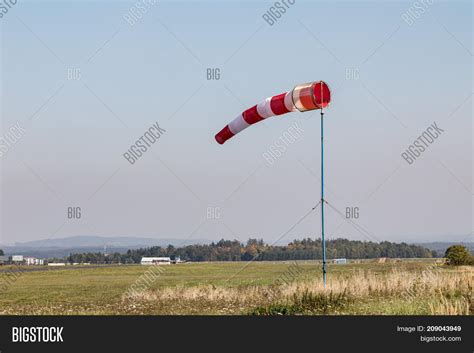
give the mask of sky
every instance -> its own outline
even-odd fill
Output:
[[[135,2],[18,1],[1,19],[1,139],[9,137],[11,127],[20,126],[16,140],[1,151],[1,244],[82,235],[176,238],[192,244],[192,238],[233,239],[263,238],[267,242],[288,242],[296,238],[320,238],[320,207],[301,220],[320,199],[320,112],[290,113],[252,126],[221,146],[216,143],[213,136],[238,114],[267,97],[290,90],[297,84],[320,80],[327,82],[332,90],[332,103],[325,113],[325,151],[326,237],[379,241],[473,241],[472,96],[472,2],[424,1],[420,11],[412,2],[374,2],[295,1],[272,26],[261,17],[269,11],[274,2],[260,1],[173,2],[146,0],[140,3],[146,10],[133,25],[126,21]],[[156,122],[166,132],[132,165],[122,155]],[[443,131],[411,165],[401,155],[434,122]],[[265,158],[290,128],[301,131],[295,139],[286,143],[282,155],[270,161]],[[208,69],[219,69],[220,79],[208,80]],[[346,211],[355,209],[358,217],[347,218]],[[80,207],[75,219],[68,210]]]

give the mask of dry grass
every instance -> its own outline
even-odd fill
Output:
[[[458,299],[450,300],[445,296],[441,294],[440,297],[439,302],[432,304],[430,302],[429,307],[432,315],[468,315],[473,314],[472,310],[472,304],[471,306],[472,299],[466,298],[467,297],[462,297]]]
[[[426,301],[424,308],[426,314],[439,315],[443,314],[456,315],[473,313],[471,308],[474,267],[467,267],[459,268],[455,271],[434,265],[421,272],[400,271],[395,269],[385,273],[359,270],[331,278],[325,289],[320,281],[304,279],[286,285],[270,286],[217,287],[210,285],[205,286],[165,288],[145,291],[123,300],[125,305],[132,303],[158,303],[169,308],[177,308],[170,311],[185,309],[205,307],[213,313],[248,313],[253,308],[292,305],[306,295],[319,297],[318,301],[325,297],[344,296],[346,304],[368,301],[391,299],[395,298],[404,302],[407,306],[412,305],[416,306],[422,301]],[[328,313],[352,313],[351,309],[344,305],[336,308]],[[383,310],[372,314],[384,314]]]

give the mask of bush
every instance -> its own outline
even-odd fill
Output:
[[[350,300],[345,291],[338,294],[331,292],[329,294],[323,293],[313,293],[307,290],[306,290],[301,293],[294,293],[288,304],[271,304],[267,306],[256,308],[249,313],[252,315],[279,315],[326,314],[337,313],[345,307],[350,301]]]
[[[452,246],[451,246],[446,250],[445,257],[447,260],[448,265],[458,266],[463,265],[472,265],[473,263],[473,258],[466,247],[461,245],[454,245]]]

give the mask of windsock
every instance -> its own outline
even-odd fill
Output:
[[[291,112],[298,111],[302,112],[307,111],[325,108],[329,105],[331,97],[330,89],[325,82],[319,81],[298,85],[291,91],[267,98],[262,102],[246,110],[227,125],[215,136],[216,141],[220,144],[224,143],[229,139],[249,126],[272,116],[285,114]]]

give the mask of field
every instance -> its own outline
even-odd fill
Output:
[[[322,285],[320,263],[308,261],[288,262],[254,262],[243,268],[246,264],[241,262],[213,263],[191,263],[161,266],[120,265],[94,268],[80,267],[16,273],[16,278],[6,285],[0,297],[0,314],[70,315],[189,314],[220,315],[225,314],[272,314],[342,315],[351,314],[373,315],[380,314],[473,314],[472,295],[474,267],[454,267],[438,264],[431,260],[408,260],[383,263],[363,262],[328,266],[328,284],[325,290]],[[1,267],[2,272],[9,269]]]

